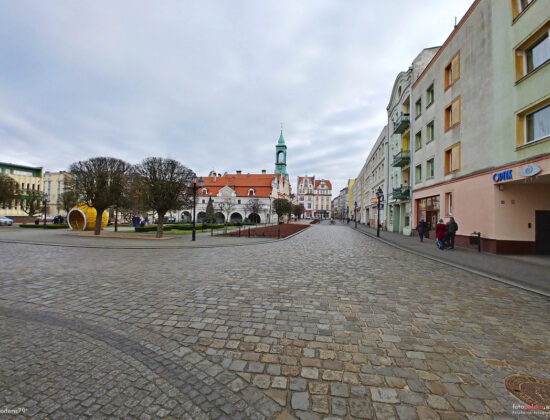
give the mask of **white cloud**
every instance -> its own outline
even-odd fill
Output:
[[[0,0],[0,135],[10,151],[6,156],[12,160],[53,170],[65,169],[74,161],[103,153],[136,162],[150,155],[170,156],[203,174],[213,168],[220,171],[273,169],[280,122],[284,122],[291,182],[304,173],[332,179],[335,191],[342,187],[346,179],[356,176],[386,120],[385,110],[396,74],[407,67],[422,48],[441,44],[453,29],[454,17],[464,15],[472,0],[408,2],[404,0],[381,1],[336,1],[167,1],[163,2],[103,1],[15,2]]]

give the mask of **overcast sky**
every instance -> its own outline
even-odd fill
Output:
[[[414,2],[402,0],[262,1],[114,1],[26,1],[0,0],[0,161],[43,167],[51,171],[66,170],[72,162],[100,155],[117,157],[135,163],[151,155],[175,158],[202,176],[214,169],[218,172],[274,170],[275,150],[281,123],[288,148],[287,163],[293,189],[298,175],[306,174],[331,179],[336,194],[349,178],[356,177],[387,119],[386,108],[396,75],[407,68],[423,48],[441,45],[453,29],[455,15],[460,19],[474,0],[423,0]]]

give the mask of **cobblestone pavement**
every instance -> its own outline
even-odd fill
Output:
[[[342,226],[317,225],[289,240],[249,246],[194,249],[91,249],[0,243],[0,410],[21,410],[21,414],[38,418],[93,417],[144,418],[269,418],[290,419],[355,418],[398,419],[513,418],[513,404],[520,403],[505,390],[503,379],[512,373],[522,373],[550,379],[550,299],[403,252]]]

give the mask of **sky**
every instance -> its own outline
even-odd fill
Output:
[[[275,148],[282,125],[287,148],[287,168],[293,188],[297,177],[305,174],[332,180],[334,197],[350,178],[356,177],[387,120],[386,106],[397,74],[406,70],[423,48],[441,45],[453,30],[455,19],[463,17],[473,0],[385,0],[277,0],[219,0],[183,1],[87,0],[25,1],[0,0],[0,161],[40,167],[50,171],[67,170],[72,162],[98,156],[110,156],[136,163],[151,155],[176,159],[202,176],[213,170],[221,173],[275,171]]]

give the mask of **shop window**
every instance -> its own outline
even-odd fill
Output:
[[[457,97],[453,102],[446,107],[444,113],[445,113],[444,117],[445,123],[445,131],[449,130],[460,124],[461,118],[461,98]]]
[[[444,89],[446,90],[453,85],[460,79],[460,51],[450,61],[445,68],[444,73]]]
[[[434,85],[432,84],[426,91],[426,108],[430,106],[434,101]]]
[[[521,146],[525,144],[531,144],[546,139],[550,137],[550,98],[522,112],[517,114],[516,137],[516,146]]]
[[[460,142],[455,144],[449,148],[445,150],[445,166],[444,164],[445,169],[444,171],[445,175],[456,172],[460,170]]]

